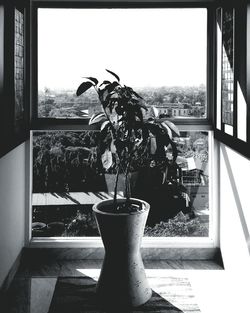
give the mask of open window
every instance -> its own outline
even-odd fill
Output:
[[[75,92],[83,76],[96,76],[105,75],[106,68],[118,73],[124,83],[130,85],[144,98],[148,108],[147,119],[150,114],[162,120],[166,118],[173,120],[181,129],[181,136],[174,139],[177,143],[179,151],[178,164],[182,173],[181,177],[182,189],[163,190],[148,200],[152,207],[145,233],[146,237],[203,239],[212,243],[215,237],[215,224],[213,184],[214,146],[211,128],[211,94],[208,77],[208,64],[211,60],[208,51],[210,40],[207,35],[208,11],[205,7],[194,7],[178,8],[156,7],[125,8],[121,6],[106,8],[101,7],[83,8],[46,7],[37,5],[32,12],[37,30],[33,39],[37,47],[37,56],[34,61],[33,127],[31,144],[33,153],[32,235],[34,239],[62,237],[94,237],[98,235],[91,211],[92,204],[100,199],[112,196],[109,191],[105,177],[95,158],[95,142],[98,132],[87,125],[89,119],[94,112],[99,110],[99,104],[94,90],[90,90],[85,96],[77,98]],[[106,71],[105,79],[110,79]]]
[[[98,99],[95,91],[91,89],[81,98],[76,97],[75,91],[83,76],[90,75],[98,77],[105,75],[105,68],[110,69],[118,73],[124,82],[132,87],[144,97],[149,107],[155,107],[160,113],[161,117],[170,117],[176,119],[207,119],[206,83],[207,75],[206,65],[207,47],[207,10],[203,8],[183,9],[156,8],[124,9],[119,8],[107,9],[87,9],[37,8],[37,45],[38,49],[37,68],[37,98],[34,107],[34,117],[40,119],[88,119],[96,111],[100,110]],[[106,75],[106,79],[112,78]]]
[[[249,158],[249,137],[249,115],[248,102],[249,92],[248,87],[249,73],[248,69],[249,65],[248,49],[249,41],[249,28],[247,25],[247,14],[249,14],[245,5],[228,6],[218,7],[216,11],[216,47],[217,53],[216,57],[217,69],[216,87],[217,85],[216,107],[215,112],[216,116],[215,121],[215,138],[229,146],[245,156]]]

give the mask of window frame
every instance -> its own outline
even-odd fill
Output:
[[[225,132],[225,125],[222,121],[222,98],[219,104],[215,97],[214,103],[214,134],[216,139],[225,144],[250,160],[250,151],[249,147],[250,143],[250,86],[249,82],[250,80],[250,58],[249,54],[250,48],[250,41],[249,37],[250,29],[250,4],[245,4],[223,5],[223,3],[218,3],[217,9],[221,9],[223,15],[223,9],[234,9],[235,20],[234,31],[234,90],[233,113],[233,134],[231,135]],[[238,108],[237,85],[241,80],[246,86],[246,98],[244,99],[246,102],[246,141],[241,140],[238,136],[238,118],[237,120]],[[214,26],[215,32],[215,48],[217,52],[218,42],[217,40],[218,36],[216,29],[217,25],[216,16],[216,11],[215,14]],[[220,106],[220,115],[219,128],[216,123],[217,119],[218,106]],[[246,39],[246,46],[241,49],[240,45],[242,37]],[[215,63],[217,67],[219,57],[216,51],[215,55]],[[238,31],[243,23],[243,34]],[[214,76],[215,82],[215,89],[217,85],[217,75]],[[221,42],[221,47],[223,47],[223,42]],[[241,63],[243,59],[243,66]]]
[[[218,185],[219,161],[219,148],[218,144],[214,138],[214,134],[212,129],[210,126],[192,125],[183,125],[179,127],[180,131],[208,131],[209,151],[209,237],[143,237],[142,244],[142,248],[156,248],[154,247],[165,248],[167,247],[172,248],[214,248],[219,246],[219,191],[214,187]],[[30,132],[29,153],[30,175],[29,202],[30,200],[28,219],[28,228],[26,238],[26,244],[30,247],[41,247],[45,248],[56,247],[60,247],[64,248],[69,247],[89,247],[98,248],[103,246],[102,244],[101,237],[36,237],[32,238],[32,232],[31,228],[32,220],[32,182],[33,174],[32,176],[33,168],[33,131]]]
[[[2,114],[0,118],[1,141],[0,148],[0,157],[2,157],[13,149],[27,140],[29,135],[29,74],[29,48],[28,44],[29,40],[29,29],[28,31],[29,11],[27,5],[26,0],[20,1],[9,1],[8,3],[0,2],[0,13],[1,17],[0,28],[0,105]],[[19,118],[16,118],[16,101],[15,97],[16,93],[15,84],[15,68],[16,70],[15,42],[17,37],[15,27],[15,11],[21,12],[23,19],[23,23],[22,36],[23,40],[22,45],[22,53],[23,66],[22,70],[23,78],[21,79],[23,87],[22,96],[23,109]],[[5,135],[7,132],[8,136]]]
[[[213,80],[211,74],[213,75],[214,70],[212,69],[214,62],[210,47],[212,47],[213,35],[209,30],[212,25],[213,13],[212,9],[213,7],[209,1],[201,1],[172,3],[167,1],[154,3],[150,1],[141,3],[142,2],[114,2],[98,1],[93,3],[76,1],[72,2],[64,1],[33,1],[32,8],[32,23],[31,27],[32,31],[32,40],[31,44],[33,53],[32,54],[32,84],[31,88],[32,94],[32,104],[30,109],[31,115],[31,130],[48,129],[59,129],[63,126],[63,129],[68,127],[74,129],[91,129],[94,127],[88,125],[88,118],[83,119],[81,118],[73,119],[59,118],[39,118],[38,115],[38,40],[37,36],[38,24],[38,9],[41,8],[108,8],[136,8],[140,9],[147,8],[203,8],[207,9],[207,62],[206,67],[207,71],[206,80],[206,95],[207,117],[198,119],[193,118],[173,119],[174,123],[177,125],[212,125],[214,112],[213,111]]]
[[[206,88],[207,112],[207,117],[199,120],[190,118],[173,121],[181,130],[186,131],[198,130],[209,131],[210,182],[214,182],[209,184],[209,207],[210,211],[209,232],[209,237],[202,238],[200,237],[174,237],[168,238],[164,237],[160,238],[145,237],[141,246],[147,248],[160,247],[158,248],[175,247],[214,248],[219,246],[219,201],[218,192],[215,187],[217,187],[219,166],[218,157],[218,147],[217,143],[213,138],[214,103],[215,97],[214,93],[215,89],[214,82],[215,65],[214,60],[214,8],[213,1],[203,1],[205,0],[173,2],[167,0],[154,3],[153,1],[142,2],[138,1],[125,2],[105,1],[98,1],[93,3],[76,1],[71,2],[65,1],[41,1],[33,0],[31,7],[30,21],[31,39],[31,61],[32,69],[31,73],[32,77],[30,86],[31,94],[30,122],[31,130],[29,153],[30,165],[29,169],[30,179],[29,197],[30,201],[28,217],[27,221],[29,224],[27,228],[26,245],[30,247],[83,247],[102,247],[101,238],[97,237],[87,238],[64,238],[60,237],[42,238],[32,238],[31,233],[32,211],[32,131],[45,130],[84,130],[93,129],[93,126],[88,126],[88,119],[49,119],[37,117],[38,101],[38,94],[37,63],[38,59],[37,40],[37,13],[39,8],[145,8],[203,8],[207,9],[207,63],[206,67],[207,71]]]

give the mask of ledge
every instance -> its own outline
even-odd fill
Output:
[[[200,248],[192,247],[194,248],[177,247],[161,248],[155,247],[157,248],[142,248],[141,253],[144,260],[216,260],[221,259],[221,254],[219,248]],[[98,260],[102,260],[104,256],[104,248],[100,247],[94,248],[36,248],[24,248],[24,257],[28,259],[36,260]]]

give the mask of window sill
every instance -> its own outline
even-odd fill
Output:
[[[170,241],[165,238],[158,238],[149,240],[149,238],[144,238],[142,245],[141,252],[143,259],[154,260],[194,260],[192,259],[201,260],[210,260],[215,259],[218,254],[220,254],[220,249],[214,245],[212,241],[207,238],[202,240],[190,241],[180,241],[175,239]],[[62,239],[59,238],[55,239],[33,239],[26,248],[29,253],[34,254],[41,253],[51,255],[56,259],[103,259],[104,255],[104,249],[100,238],[85,239]]]

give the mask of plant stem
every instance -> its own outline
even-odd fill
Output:
[[[116,177],[115,181],[114,196],[113,207],[114,205],[114,212],[117,208],[118,211],[117,200],[117,194],[118,182],[120,171],[120,167],[118,163]]]
[[[129,170],[132,158],[132,154],[133,155],[131,152],[130,157],[127,164],[125,172],[125,191],[126,203],[127,205],[131,196],[130,179],[129,174]]]

